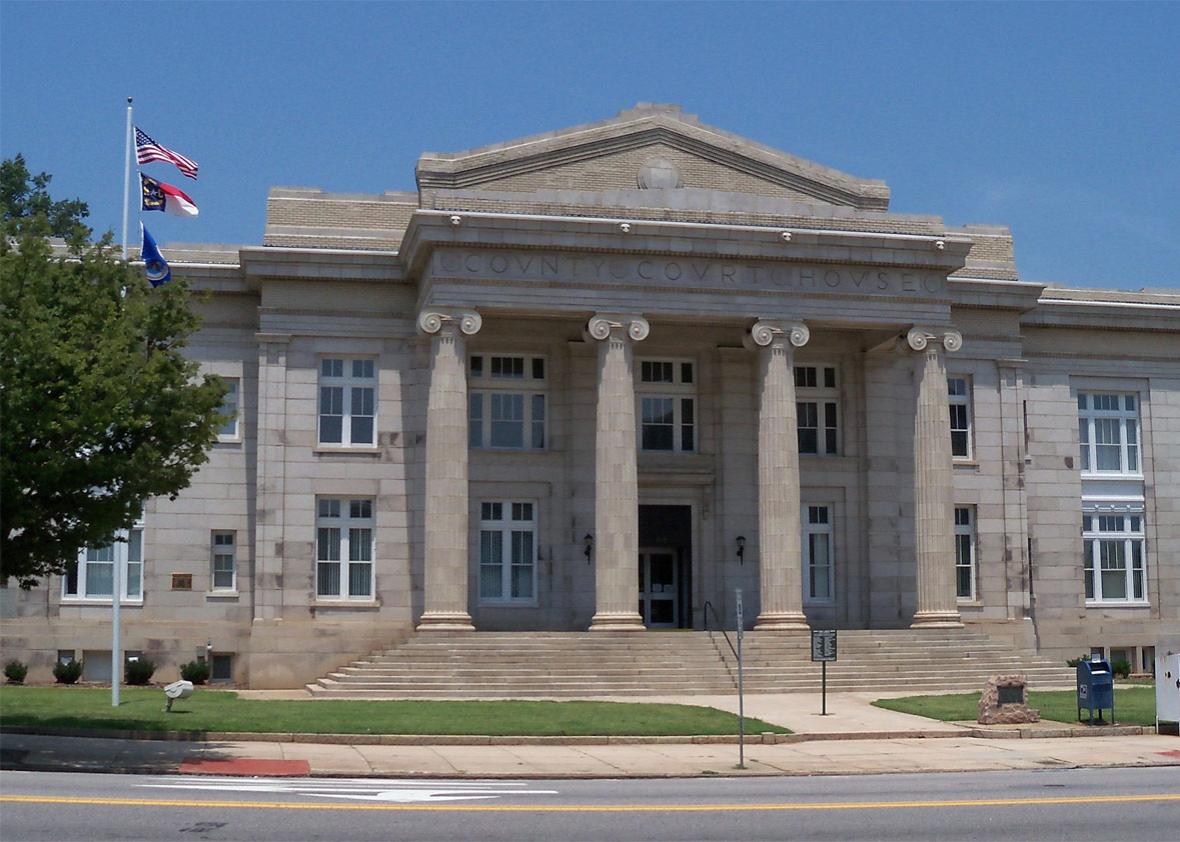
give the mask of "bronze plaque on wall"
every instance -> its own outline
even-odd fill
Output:
[[[185,591],[192,590],[192,573],[173,573],[171,576],[171,586],[172,590],[181,590]]]

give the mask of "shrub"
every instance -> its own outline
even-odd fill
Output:
[[[1115,676],[1122,678],[1126,678],[1130,675],[1131,669],[1131,665],[1126,659],[1120,659],[1111,663],[1111,669]]]
[[[28,667],[26,665],[17,660],[11,660],[5,664],[4,673],[9,683],[14,684],[22,684],[26,676]]]
[[[127,660],[125,666],[125,682],[129,685],[147,685],[149,682],[156,667],[154,663],[146,658],[141,657],[135,660]]]
[[[55,678],[58,683],[70,685],[75,684],[81,676],[83,668],[83,662],[79,660],[68,662],[57,662],[52,670]]]
[[[208,663],[204,661],[191,661],[180,666],[180,672],[182,679],[192,682],[195,686],[205,684],[210,675],[210,668]]]
[[[1080,657],[1078,658],[1073,658],[1066,661],[1067,666],[1072,668],[1076,668],[1082,661],[1086,659]]]

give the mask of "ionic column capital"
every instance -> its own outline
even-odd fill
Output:
[[[482,319],[478,312],[460,312],[427,310],[421,312],[418,318],[417,323],[419,330],[428,335],[438,334],[448,327],[456,328],[466,335],[474,335],[482,328]]]
[[[650,326],[646,319],[640,316],[613,314],[597,314],[588,321],[585,332],[587,338],[597,341],[606,341],[613,333],[624,332],[633,341],[642,341],[650,334]]]
[[[786,322],[758,320],[750,328],[743,341],[745,346],[751,350],[779,345],[788,342],[793,346],[798,348],[806,345],[810,338],[809,328],[803,322]]]
[[[947,352],[955,352],[961,349],[963,341],[961,333],[953,328],[930,328],[915,326],[909,330],[906,336],[907,345],[913,350],[920,352],[926,350],[931,341],[940,342]]]

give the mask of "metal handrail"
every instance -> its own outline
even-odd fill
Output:
[[[709,626],[709,612],[712,612],[717,624],[717,630],[722,633],[731,651],[736,659],[738,658],[738,653],[722,624],[722,621],[715,608],[707,599],[704,603],[704,619],[705,631],[711,634],[712,630]]]

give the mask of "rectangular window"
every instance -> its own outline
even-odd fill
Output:
[[[959,600],[972,601],[976,599],[976,549],[975,512],[973,507],[954,507],[954,530],[956,569],[956,595]]]
[[[1137,393],[1114,393],[1078,392],[1080,465],[1083,473],[1109,475],[1141,476],[1138,406],[1139,402]]]
[[[480,600],[485,603],[511,603],[534,604],[536,591],[537,549],[536,508],[532,501],[485,501],[480,503]]]
[[[235,551],[236,533],[231,531],[214,531],[212,535],[212,591],[236,591],[236,555]]]
[[[671,451],[690,452],[696,450],[696,395],[694,363],[686,361],[645,359],[638,361],[638,381],[636,385],[638,416],[639,448],[646,451]]]
[[[826,505],[816,506],[809,505],[803,507],[803,545],[804,567],[806,574],[804,593],[806,601],[813,603],[830,603],[834,601],[834,581],[833,540],[831,507]]]
[[[496,449],[544,449],[546,445],[546,366],[544,357],[481,355],[470,356],[468,372],[470,387],[468,402],[469,432],[469,447]]]
[[[820,365],[795,366],[795,379],[797,402],[798,447],[801,454],[824,455],[836,455],[839,451],[839,395],[836,366]]]
[[[375,522],[372,499],[318,498],[317,502],[316,535],[316,597],[326,598],[369,600],[373,598],[373,555],[375,540]]]
[[[239,378],[222,378],[227,388],[227,392],[224,397],[219,411],[224,418],[223,422],[218,432],[219,439],[226,440],[235,440],[239,438]]]
[[[114,575],[115,565],[119,565],[122,572],[122,601],[140,601],[143,597],[142,585],[143,575],[143,539],[144,525],[142,515],[131,530],[118,530],[115,540],[108,544],[85,548],[79,552],[78,558],[70,564],[62,580],[62,597],[67,600],[76,599],[111,601],[114,587]]]
[[[232,660],[233,656],[229,654],[213,654],[211,660],[211,680],[217,682],[228,682],[232,681],[233,675]]]
[[[320,360],[319,393],[319,441],[321,445],[351,447],[375,445],[377,379],[375,361],[371,359],[325,358]]]
[[[967,377],[948,377],[948,390],[952,455],[955,459],[971,459],[973,446],[971,419],[971,382]]]
[[[1096,505],[1084,510],[1082,521],[1084,586],[1087,603],[1146,603],[1145,526],[1143,512]]]

